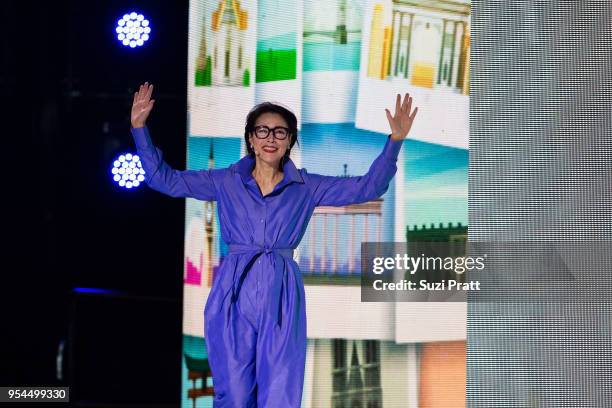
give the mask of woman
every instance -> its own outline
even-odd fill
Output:
[[[401,104],[401,95],[397,94],[395,115],[385,109],[391,130],[381,153],[374,161],[366,175],[357,177],[337,177],[308,173],[306,169],[297,169],[290,158],[290,151],[296,142],[298,134],[296,117],[287,109],[271,103],[258,104],[248,115],[244,135],[248,154],[228,168],[180,171],[172,169],[162,158],[162,152],[152,144],[145,122],[154,104],[151,98],[153,86],[145,82],[134,96],[131,119],[133,137],[146,174],[146,182],[151,188],[174,197],[190,197],[202,200],[216,200],[222,237],[229,249],[211,289],[204,311],[205,337],[215,392],[214,407],[299,407],[301,403],[306,351],[306,317],[305,296],[301,273],[293,257],[293,250],[299,244],[316,205],[341,206],[369,201],[385,193],[397,169],[396,162],[402,143],[410,129],[418,108],[410,114],[412,99],[406,94]]]

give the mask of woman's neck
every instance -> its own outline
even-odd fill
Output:
[[[283,177],[283,172],[279,168],[280,164],[276,165],[272,165],[257,158],[254,168],[252,171],[253,176],[258,182],[266,184],[276,184]]]

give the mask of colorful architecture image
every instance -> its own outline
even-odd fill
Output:
[[[217,210],[215,201],[203,201],[197,205],[201,205],[202,209],[197,209],[194,216],[189,222],[185,242],[185,284],[202,285],[208,287],[212,286],[214,268],[218,254],[217,244],[219,239],[219,233],[217,229]],[[211,169],[215,168],[214,154],[214,140],[210,139],[207,169]]]
[[[215,0],[213,1],[191,1],[189,8],[189,22],[187,82],[187,112],[188,134],[195,137],[239,137],[243,130],[244,118],[256,100],[254,87],[256,66],[255,57],[257,30],[257,0]],[[225,121],[220,121],[218,117],[224,117]]]
[[[188,157],[188,169],[225,168],[247,154],[243,135],[246,112],[260,101],[276,101],[292,109],[298,118],[299,142],[290,154],[297,168],[306,168],[308,172],[340,177],[363,176],[384,146],[389,131],[383,108],[392,106],[396,93],[410,92],[419,103],[419,122],[404,143],[397,164],[397,172],[384,196],[351,206],[317,206],[294,256],[302,274],[306,294],[308,345],[302,407],[462,407],[465,400],[465,312],[459,303],[437,306],[431,303],[367,302],[361,300],[361,242],[435,240],[464,244],[467,232],[468,94],[462,91],[460,71],[469,77],[469,46],[462,55],[460,43],[469,45],[469,32],[462,33],[462,22],[469,30],[469,3],[462,1],[319,0],[261,1],[192,2],[190,49],[190,78],[197,77],[201,84],[190,83]],[[214,388],[204,337],[203,311],[218,269],[229,249],[220,235],[216,203],[187,199],[186,214],[184,304],[183,407],[211,407]],[[229,37],[235,42],[224,50],[230,63],[227,77],[232,82],[233,56],[240,56],[239,41],[243,41],[242,58],[250,63],[251,86],[230,86],[214,75],[214,45]],[[248,12],[249,23],[241,34],[236,9]],[[212,28],[216,17],[220,23],[218,34]],[[467,4],[468,15],[458,12]],[[225,32],[221,29],[224,19],[228,24]]]
[[[412,137],[416,140],[456,148],[469,149],[469,72],[471,4],[469,0],[368,0],[364,8],[363,40],[361,52],[359,82],[355,121],[357,127],[377,132],[386,132],[386,124],[380,120],[380,112],[384,110],[388,95],[409,92],[416,100],[427,101],[427,105],[421,107]]]
[[[308,407],[373,407],[377,408],[390,407],[460,407],[464,405],[465,397],[465,342],[441,342],[426,344],[398,344],[394,341],[337,338],[309,340],[309,351],[313,356],[306,373],[306,391],[302,405]]]
[[[305,234],[299,246],[300,251],[298,262],[306,284],[359,285],[360,281],[361,261],[360,251],[362,242],[393,240],[393,216],[394,212],[393,185],[384,196],[364,203],[341,206],[322,206],[316,207]],[[385,136],[355,128],[354,123],[348,123],[307,123],[303,125],[301,133],[302,139],[301,165],[311,172],[346,177],[361,175],[365,173],[384,145]],[[332,161],[326,159],[330,145],[339,152],[338,160]]]
[[[470,32],[469,27],[470,3],[466,1],[418,1],[394,0],[390,2],[377,2],[373,4],[368,52],[367,77],[382,79],[407,79],[411,85],[427,88],[445,87],[463,94],[469,94],[469,74]],[[391,13],[391,24],[386,23],[385,13]]]
[[[362,10],[357,0],[334,0],[330,1],[318,0],[313,0],[310,5],[305,11],[303,34],[305,55],[304,71],[323,70],[344,70],[359,69],[359,50],[361,38]]]
[[[260,11],[258,17],[258,31],[256,59],[256,82],[264,82],[296,79],[297,61],[297,36],[295,16],[291,11],[296,10],[298,4],[296,0],[281,1],[275,0],[258,0],[258,7]]]
[[[304,123],[341,123],[354,122],[357,97],[357,86],[359,74],[363,16],[363,8],[359,0],[309,0],[303,11],[303,75],[302,100],[304,105],[302,114]]]
[[[259,103],[265,101],[273,101],[280,102],[296,114],[299,130],[302,122],[302,77],[303,45],[302,30],[304,9],[308,7],[309,0],[257,0],[257,21],[255,77],[255,94],[254,103]],[[296,156],[295,162],[299,165],[299,145],[291,153]]]
[[[248,12],[241,7],[240,0],[220,0],[210,17],[209,22],[212,33],[210,38],[207,37],[206,16],[203,16],[204,22],[200,37],[200,44],[196,61],[196,69],[195,86],[249,86],[251,82],[249,66],[249,60],[250,56],[245,48],[246,35],[248,26]]]

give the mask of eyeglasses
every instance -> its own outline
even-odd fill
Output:
[[[270,128],[264,125],[259,125],[254,128],[255,134],[258,139],[264,139],[268,137],[271,131],[275,139],[283,140],[287,138],[289,134],[289,129],[285,127],[279,126],[274,128]]]

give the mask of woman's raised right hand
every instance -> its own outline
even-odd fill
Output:
[[[146,81],[142,86],[141,84],[139,91],[135,92],[133,102],[131,113],[131,124],[133,128],[144,127],[147,119],[153,107],[155,100],[150,99],[153,91],[153,84],[149,85]]]

